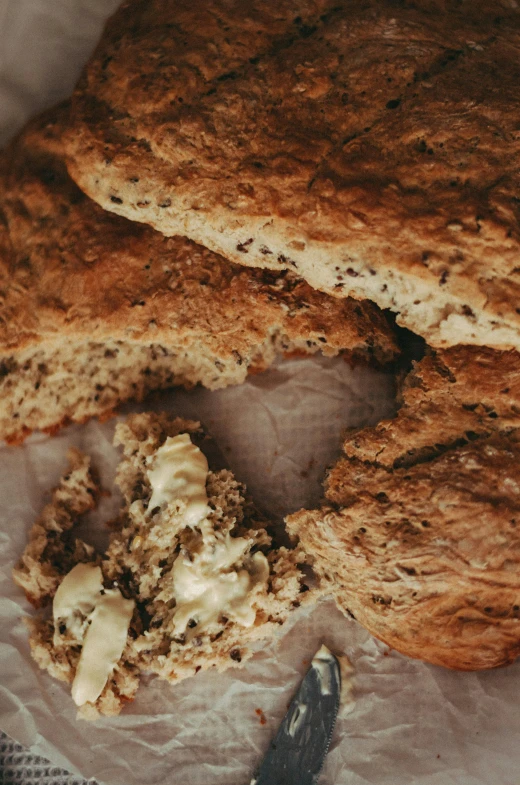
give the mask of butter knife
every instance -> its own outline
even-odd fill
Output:
[[[265,757],[250,785],[315,785],[318,776],[329,748],[340,702],[341,678],[338,660],[324,645],[314,655],[311,665],[298,690]]]

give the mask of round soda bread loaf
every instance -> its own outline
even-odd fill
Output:
[[[519,90],[520,13],[517,3],[506,0],[278,0],[176,0],[127,0],[113,17],[73,96],[73,118],[66,142],[69,172],[83,190],[106,209],[153,226],[166,235],[183,234],[237,263],[295,272],[316,288],[340,296],[366,297],[398,314],[398,322],[439,348],[461,343],[520,349]]]
[[[278,354],[345,353],[350,359],[387,363],[397,355],[397,347],[386,317],[371,303],[335,299],[314,291],[291,273],[247,270],[182,237],[168,239],[150,228],[107,213],[86,197],[69,178],[63,161],[62,139],[69,109],[65,104],[34,119],[0,158],[0,438],[20,442],[33,428],[52,430],[68,420],[79,421],[106,414],[123,401],[142,398],[151,391],[180,384],[189,387],[199,383],[211,389],[243,382],[248,372],[265,369]]]
[[[189,497],[173,494],[166,500],[157,495],[157,462],[163,448],[171,449],[172,440],[183,434],[204,452],[208,441],[197,423],[161,415],[135,414],[116,427],[115,443],[124,449],[116,479],[125,500],[117,521],[110,523],[112,532],[106,554],[99,554],[75,536],[75,527],[82,514],[93,507],[100,487],[90,468],[90,458],[72,450],[69,469],[30,533],[28,544],[14,572],[14,579],[41,613],[29,620],[31,652],[37,663],[56,678],[74,685],[88,637],[85,628],[92,610],[83,591],[74,613],[63,623],[56,616],[56,599],[73,567],[101,568],[101,594],[120,592],[125,602],[133,602],[133,611],[114,666],[96,700],[80,702],[80,716],[93,720],[100,714],[115,715],[135,696],[142,673],[152,673],[172,683],[210,668],[221,670],[239,665],[253,655],[255,642],[274,637],[293,609],[316,598],[319,590],[308,588],[302,567],[307,559],[300,545],[292,549],[275,545],[268,530],[270,523],[261,517],[245,494],[245,489],[227,469],[204,472],[207,509],[201,519],[190,518]],[[175,467],[167,466],[168,482],[175,473]],[[197,605],[198,598],[205,597],[207,605]],[[181,473],[193,471],[182,466]]]
[[[288,530],[297,537],[341,609],[353,616],[373,634],[401,653],[451,668],[469,670],[492,668],[512,662],[520,653],[520,354],[473,347],[457,347],[429,354],[410,372],[404,383],[401,408],[395,418],[349,435],[344,442],[344,455],[330,471],[326,481],[326,499],[322,509],[297,512],[287,518]]]

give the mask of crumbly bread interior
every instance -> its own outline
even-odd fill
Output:
[[[174,386],[192,387],[199,383],[211,390],[243,382],[250,370],[261,371],[268,367],[280,352],[310,354],[322,347],[312,341],[293,342],[275,332],[261,345],[254,347],[249,357],[242,355],[240,364],[235,358],[219,360],[208,346],[202,343],[191,345],[163,345],[159,343],[108,340],[101,343],[87,340],[48,343],[4,358],[0,363],[0,433],[10,443],[19,443],[34,429],[53,432],[68,422],[82,422],[94,416],[107,417],[124,401],[133,400],[141,401],[148,393]]]
[[[322,509],[295,513],[287,518],[288,527],[313,560],[316,569],[344,612],[352,614],[372,633],[402,653],[451,668],[470,670],[492,668],[512,662],[520,653],[520,354],[473,347],[459,347],[427,355],[406,378],[402,393],[402,406],[395,418],[349,435],[344,444],[344,455],[330,471],[326,481],[326,500]]]
[[[63,160],[62,139],[69,112],[67,102],[34,119],[0,158],[0,438],[18,442],[33,429],[52,429],[69,420],[81,421],[94,415],[105,415],[124,400],[142,398],[150,391],[174,385],[191,386],[198,383],[212,389],[243,382],[248,373],[267,368],[278,354],[313,353],[319,350],[331,356],[344,352],[354,360],[392,362],[398,351],[392,330],[384,315],[370,303],[334,299],[316,292],[292,274],[243,269],[182,237],[168,239],[149,228],[109,214],[88,199],[69,178]]]
[[[83,514],[94,508],[100,490],[98,482],[91,470],[90,459],[75,449],[71,449],[68,455],[69,469],[53,492],[51,501],[45,507],[31,530],[28,543],[14,572],[14,577],[17,584],[22,587],[29,601],[37,608],[46,606],[54,595],[60,582],[75,564],[91,561],[96,558],[92,547],[75,537],[74,526]]]
[[[99,714],[116,714],[135,695],[141,673],[152,673],[172,683],[210,668],[221,670],[239,665],[253,655],[253,642],[274,636],[293,609],[313,598],[316,592],[308,589],[301,567],[306,560],[302,548],[275,547],[263,521],[246,497],[244,488],[227,469],[208,473],[206,488],[210,510],[204,527],[186,525],[186,502],[180,498],[163,507],[148,510],[151,488],[147,468],[165,439],[187,432],[204,447],[205,438],[197,423],[159,415],[137,414],[117,426],[115,442],[124,448],[116,479],[126,502],[113,530],[107,552],[102,557],[72,537],[72,526],[92,502],[95,486],[89,471],[89,460],[74,452],[71,468],[30,533],[29,543],[13,576],[34,605],[48,610],[61,579],[78,561],[100,564],[106,589],[117,585],[124,596],[135,600],[136,605],[123,654],[97,702],[82,705],[80,715],[92,719]],[[176,611],[175,583],[172,571],[177,559],[192,559],[203,550],[214,551],[223,543],[232,544],[234,555],[224,569],[227,574],[249,570],[257,552],[267,556],[268,574],[265,582],[253,583],[250,598],[254,621],[249,627],[220,613],[204,625],[191,618],[180,631]],[[46,612],[31,621],[31,650],[37,663],[62,681],[73,682],[81,649],[64,628],[56,633],[52,617]]]
[[[183,234],[240,264],[292,270],[321,291],[369,299],[396,312],[400,323],[439,347],[468,343],[506,348],[520,347],[519,281],[518,142],[519,116],[517,51],[520,43],[520,16],[516,3],[492,0],[424,0],[396,3],[391,0],[315,0],[268,2],[264,0],[178,0],[128,0],[114,16],[78,85],[73,101],[74,114],[67,140],[69,171],[87,194],[108,210],[151,225],[166,235]]]

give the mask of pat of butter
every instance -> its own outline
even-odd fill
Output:
[[[188,434],[184,433],[174,437],[169,437],[150,459],[150,466],[147,470],[147,474],[152,490],[152,495],[147,509],[149,513],[156,507],[160,508],[177,499],[181,499],[186,502],[185,520],[188,525],[195,526],[203,520],[210,512],[206,490],[206,482],[208,471],[207,459],[197,446],[193,444]]]
[[[353,710],[355,703],[353,695],[354,686],[353,681],[354,668],[346,655],[336,655],[335,659],[337,660],[340,670],[340,681],[341,685],[340,694],[340,702],[341,710],[338,716],[343,716],[349,713]],[[312,661],[311,666],[317,673],[320,685],[320,690],[322,695],[327,695],[331,694],[331,678],[330,663],[334,658],[329,649],[323,644],[315,655]]]
[[[91,564],[77,564],[65,577],[58,588],[53,603],[53,614],[55,625],[54,639],[56,644],[62,643],[62,639],[59,630],[61,623],[65,625],[69,637],[83,646],[72,687],[72,697],[78,706],[88,701],[96,702],[122,653],[125,645],[129,626],[135,604],[133,600],[125,600],[118,589],[104,590],[101,567]]]
[[[185,633],[188,622],[192,619],[197,622],[197,626],[189,634],[194,635],[213,623],[217,622],[221,614],[245,627],[250,627],[255,623],[256,612],[253,606],[253,588],[260,585],[265,588],[269,574],[269,567],[266,557],[259,552],[246,559],[244,567],[237,569],[232,566],[243,557],[251,543],[245,538],[234,538],[227,536],[210,544],[205,543],[201,551],[192,556],[192,560],[179,556],[174,563],[172,571],[174,591],[176,602],[174,618],[174,635]]]
[[[126,600],[118,589],[105,591],[98,601],[91,617],[91,622],[85,637],[80,659],[72,687],[72,696],[75,703],[80,706],[87,702],[94,703],[100,695],[116,664],[120,658],[126,643],[127,635],[135,604],[133,600]]]
[[[331,694],[331,675],[330,664],[336,660],[328,648],[323,644],[315,654],[310,666],[316,671],[319,679],[321,694],[323,695],[327,695]]]
[[[53,616],[55,624],[55,633],[54,637],[55,645],[60,640],[58,631],[60,623],[65,624],[69,635],[74,637],[80,643],[83,639],[88,622],[88,618],[93,611],[103,588],[102,572],[100,567],[92,564],[81,563],[73,567],[60,584],[56,592],[53,602]]]

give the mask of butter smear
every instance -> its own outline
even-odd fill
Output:
[[[198,542],[187,552],[179,554],[172,567],[173,591],[176,602],[174,614],[174,635],[184,635],[190,621],[188,636],[192,637],[204,628],[216,623],[221,615],[246,627],[253,626],[256,616],[252,601],[256,592],[266,587],[269,574],[269,566],[266,557],[260,552],[251,555],[249,551],[254,541],[248,538],[235,537],[215,531],[208,517],[211,513],[206,490],[208,467],[207,459],[197,446],[192,443],[189,434],[181,434],[175,437],[169,437],[151,458],[147,474],[152,490],[148,511],[164,507],[176,500],[185,501],[184,524],[200,531]]]
[[[186,502],[185,518],[187,525],[196,526],[210,511],[207,503],[206,482],[208,471],[207,459],[197,446],[192,443],[189,434],[184,433],[174,437],[169,437],[150,459],[150,468],[146,471],[152,490],[152,494],[148,507],[148,513],[158,507],[161,508],[180,498]]]
[[[133,600],[126,600],[118,589],[104,589],[101,567],[91,564],[77,564],[65,577],[58,588],[53,603],[53,613],[55,629],[55,641],[61,636],[60,629],[64,624],[66,633],[75,643],[83,645],[72,687],[72,696],[75,703],[80,706],[87,702],[94,703],[101,694],[123,651],[135,604]]]

